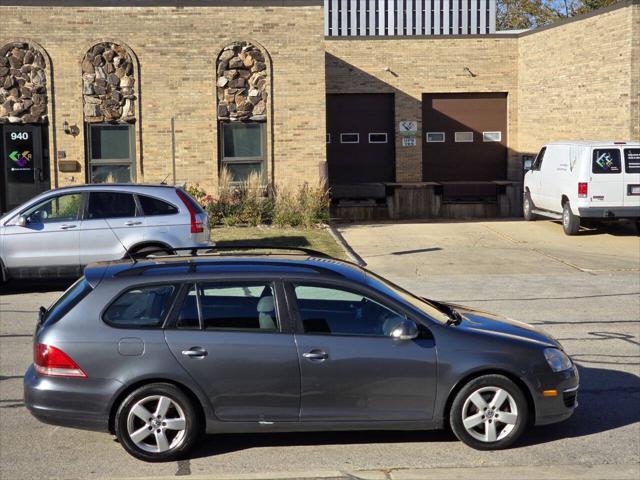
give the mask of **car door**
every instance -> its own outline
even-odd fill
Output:
[[[623,191],[623,173],[620,148],[595,148],[592,150],[591,167],[591,180],[588,194],[592,207],[619,207],[623,205],[624,192]]]
[[[529,188],[531,199],[535,207],[542,208],[541,185],[542,174],[541,169],[544,157],[546,151],[546,147],[543,147],[536,157],[529,172],[526,173],[527,177],[526,181]]]
[[[432,419],[436,387],[436,353],[434,341],[427,329],[423,326],[420,338],[412,340],[395,340],[390,335],[395,324],[406,319],[405,314],[378,296],[355,288],[327,283],[302,281],[287,283],[287,294],[295,308],[297,320],[296,340],[301,373],[301,421],[423,421]]]
[[[79,239],[80,209],[82,201],[82,194],[78,192],[69,192],[48,197],[25,209],[4,228],[4,240],[5,264],[11,276],[20,277],[55,276],[76,276],[79,272]],[[25,219],[25,223],[21,225],[19,221],[21,217]]]
[[[624,207],[640,207],[640,148],[624,148],[624,155],[625,166],[624,177]]]
[[[140,216],[134,196],[130,193],[113,191],[89,191],[87,206],[80,228],[80,263],[84,265],[96,261],[116,260],[124,257],[129,247],[144,240],[144,217]]]
[[[181,303],[171,327],[165,330],[166,341],[177,360],[207,394],[218,420],[226,421],[274,422],[279,421],[298,421],[300,408],[300,376],[297,353],[293,334],[288,326],[286,311],[278,293],[280,287],[270,281],[228,281],[199,282],[185,286]]]

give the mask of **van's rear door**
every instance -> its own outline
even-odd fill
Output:
[[[592,150],[591,167],[591,181],[588,187],[588,196],[591,201],[591,207],[618,207],[623,206],[623,174],[621,154],[621,149],[617,147],[597,147]]]
[[[640,148],[624,148],[624,192],[624,206],[634,207],[640,207]]]

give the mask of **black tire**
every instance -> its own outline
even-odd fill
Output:
[[[537,219],[536,215],[532,211],[534,208],[534,206],[530,196],[530,192],[525,192],[523,199],[523,216],[525,221],[533,221]]]
[[[193,447],[201,432],[201,420],[195,407],[189,397],[174,385],[165,383],[152,383],[136,389],[123,400],[117,411],[115,421],[115,435],[120,443],[128,453],[137,458],[149,462],[159,462],[174,461],[185,457]],[[151,422],[143,421],[131,412],[138,403],[150,399],[142,406],[153,405],[156,397],[168,398],[173,404],[167,411],[164,417],[156,418],[157,410],[153,412],[147,409],[155,423],[151,427]],[[156,427],[167,440],[168,449],[161,452],[150,451],[154,444],[159,447],[158,437],[154,431]],[[129,432],[130,421],[133,432],[149,428],[150,433],[136,443],[132,438]],[[167,423],[162,421],[180,420],[184,418],[184,429],[180,431],[163,426]]]
[[[566,201],[563,206],[562,223],[564,231],[566,235],[573,235],[577,234],[580,228],[580,217],[573,214],[569,201]]]
[[[449,422],[453,432],[458,439],[467,445],[478,450],[497,450],[507,448],[517,441],[528,425],[529,415],[528,405],[523,392],[514,382],[502,375],[490,374],[475,378],[465,385],[457,394],[451,406]],[[479,409],[469,397],[475,397],[476,392],[481,391],[480,395],[487,404],[486,409],[491,409],[492,389],[505,391],[509,396],[493,411]],[[468,431],[463,422],[463,415],[470,421],[472,415],[486,415],[478,419],[481,424]],[[497,435],[495,441],[490,441],[485,438],[492,424]],[[511,424],[500,422],[500,417],[507,418],[505,414],[510,415],[509,420],[515,422]],[[514,412],[516,420],[512,420]],[[491,420],[485,417],[491,415]]]

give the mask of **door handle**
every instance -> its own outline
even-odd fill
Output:
[[[314,350],[305,353],[304,352],[302,356],[307,359],[311,361],[323,361],[327,359],[329,355],[325,352],[320,350]]]
[[[207,356],[208,352],[204,349],[201,347],[193,347],[187,350],[183,350],[181,353],[185,356],[195,358],[202,358],[206,356]]]
[[[140,221],[128,221],[124,223],[126,224],[124,225],[129,226],[133,226],[142,224],[142,222]]]
[[[62,224],[60,228],[64,230],[76,228],[78,226],[74,224]]]

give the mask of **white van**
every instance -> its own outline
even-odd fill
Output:
[[[534,220],[537,215],[558,219],[562,219],[565,234],[572,235],[577,233],[582,219],[602,220],[625,219],[640,221],[640,142],[567,141],[547,144],[541,149],[524,179],[524,190],[523,207],[525,220]]]

